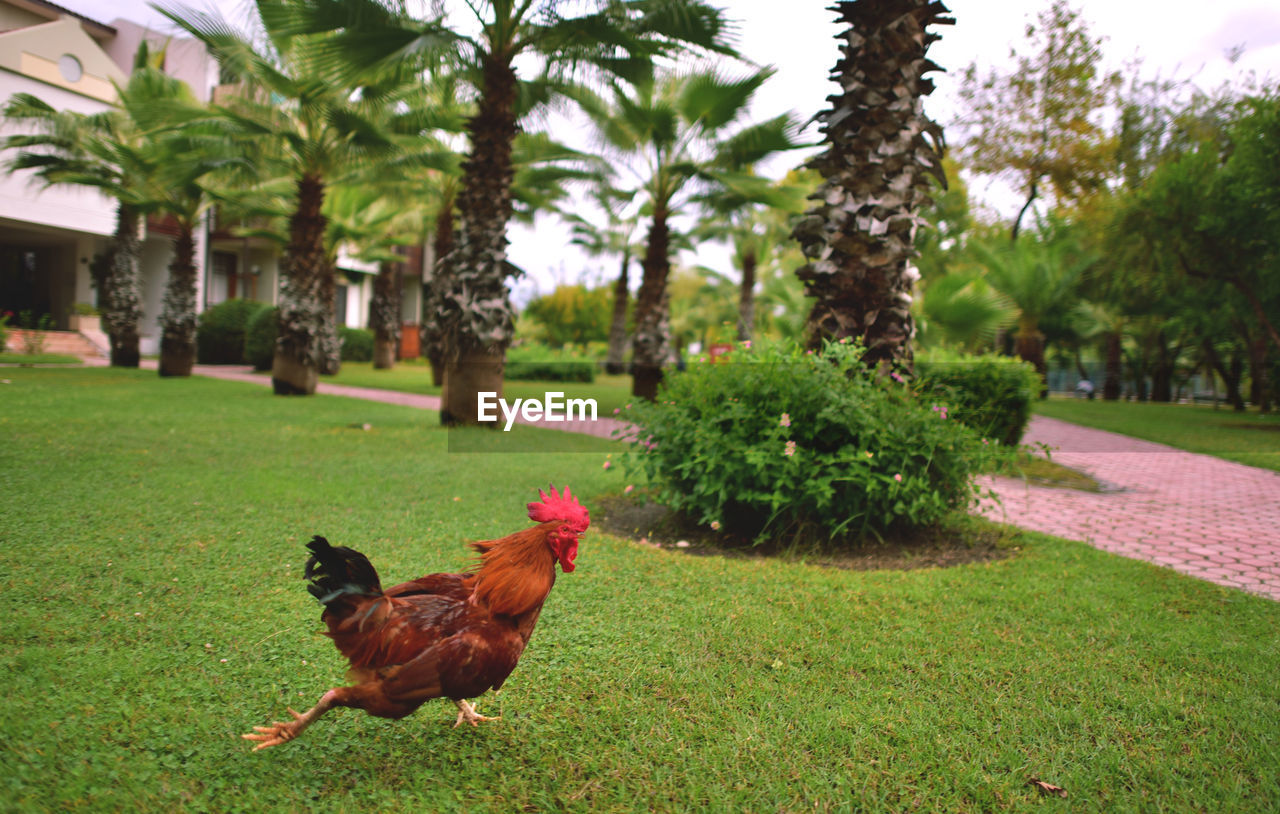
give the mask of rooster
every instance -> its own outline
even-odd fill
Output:
[[[339,651],[350,661],[349,678],[354,684],[328,690],[310,710],[300,714],[289,708],[293,720],[260,727],[242,737],[258,743],[254,751],[291,741],[328,710],[338,707],[358,708],[374,716],[396,719],[409,715],[427,700],[446,696],[459,710],[454,726],[496,720],[479,714],[468,700],[503,685],[529,641],[544,602],[554,584],[556,562],[565,573],[574,571],[579,538],[589,526],[589,512],[565,488],[562,496],[552,487],[549,495],[539,491],[541,502],[528,503],[528,517],[539,524],[497,540],[471,543],[480,560],[469,573],[433,574],[383,590],[377,572],[365,556],[347,547],[334,547],[318,535],[306,547],[312,552],[304,571],[309,590],[324,607],[321,618]]]

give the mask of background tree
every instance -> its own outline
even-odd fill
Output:
[[[838,2],[835,7],[846,44],[832,74],[842,91],[830,97],[833,106],[819,115],[827,149],[807,164],[825,179],[815,196],[818,202],[797,224],[793,233],[810,261],[797,272],[816,302],[809,319],[809,346],[819,350],[825,341],[855,336],[866,344],[865,360],[870,366],[891,365],[911,367],[911,338],[914,332],[910,292],[918,273],[910,266],[921,209],[929,203],[927,191],[931,177],[945,187],[941,164],[941,130],[923,114],[922,100],[934,87],[923,75],[937,67],[926,58],[927,48],[940,37],[928,31],[930,25],[952,23],[942,3],[929,0],[862,0]]]
[[[638,252],[636,237],[640,213],[621,214],[632,196],[606,183],[596,187],[591,196],[598,209],[606,213],[606,223],[600,224],[575,213],[568,213],[564,216],[571,226],[574,244],[581,246],[588,255],[597,257],[611,255],[620,257],[619,270],[614,285],[605,369],[611,376],[625,372],[628,306],[630,298],[629,277],[632,260]]]
[[[326,41],[333,63],[359,68],[400,63],[446,45],[455,48],[461,73],[477,91],[477,110],[466,126],[470,143],[457,200],[458,221],[453,250],[439,261],[435,283],[441,289],[437,319],[445,336],[446,368],[441,416],[443,423],[477,424],[477,392],[502,390],[502,361],[513,332],[514,321],[506,283],[513,269],[506,259],[506,227],[512,215],[512,145],[519,126],[520,96],[530,90],[546,95],[566,87],[561,80],[580,68],[635,80],[649,70],[651,58],[689,46],[731,54],[724,42],[725,23],[719,10],[696,0],[601,0],[579,5],[550,0],[494,0],[467,4],[479,33],[465,36],[434,21],[417,21],[376,0],[308,0],[276,6],[281,19],[297,34],[337,32]],[[535,87],[521,86],[515,65],[523,54],[539,55],[548,73]]]
[[[158,168],[158,157],[135,122],[119,107],[95,114],[60,111],[32,94],[16,93],[4,106],[5,119],[30,132],[5,137],[4,148],[19,151],[6,162],[6,171],[32,170],[35,178],[47,186],[66,185],[94,187],[116,202],[116,227],[106,253],[91,265],[103,324],[110,341],[110,359],[112,366],[137,367],[140,360],[140,321],[142,314],[139,266],[139,226],[142,215],[155,207],[151,183]],[[148,57],[145,47],[138,52],[135,68],[145,68]],[[119,95],[128,97],[131,87],[116,87]],[[140,74],[136,88],[146,79]]]
[[[532,300],[525,309],[525,315],[542,326],[548,343],[559,348],[567,344],[585,345],[590,342],[604,341],[608,337],[611,293],[608,288],[589,289],[580,284],[558,286],[552,292]]]
[[[1101,39],[1092,38],[1084,21],[1066,0],[1055,0],[1025,29],[1029,54],[1010,49],[1015,65],[1011,71],[980,74],[975,62],[965,69],[958,94],[966,110],[957,118],[965,137],[956,146],[966,166],[976,172],[1011,177],[1025,201],[1012,226],[1011,238],[1016,241],[1024,217],[1047,183],[1058,200],[1072,201],[1101,189],[1113,166],[1112,141],[1099,120],[1112,100],[1120,77],[1101,71]]]
[[[380,116],[410,81],[405,74],[382,74],[375,83],[371,73],[344,83],[326,68],[327,51],[319,40],[296,36],[282,25],[281,9],[289,0],[257,0],[264,38],[260,45],[216,15],[180,6],[161,8],[161,12],[204,45],[217,60],[223,72],[240,83],[239,92],[212,109],[264,179],[288,179],[294,190],[288,225],[288,240],[281,262],[281,283],[276,353],[272,368],[273,388],[278,395],[314,394],[319,372],[336,369],[338,349],[335,320],[336,284],[325,246],[327,219],[322,211],[328,186],[366,170],[374,157],[389,155],[398,146]]]
[[[576,100],[594,124],[603,143],[632,174],[645,203],[649,223],[642,262],[643,277],[636,299],[632,353],[633,393],[638,398],[654,399],[670,351],[667,300],[672,248],[671,222],[696,193],[735,189],[744,196],[754,189],[763,193],[768,187],[750,184],[749,167],[772,154],[797,146],[790,133],[793,129],[789,116],[780,116],[757,124],[742,123],[752,97],[773,71],[757,70],[740,79],[727,78],[711,70],[665,75],[624,86],[614,83],[607,99],[585,90],[577,92]]]
[[[804,211],[807,196],[817,184],[810,174],[793,172],[778,182],[746,175],[714,188],[698,199],[707,212],[695,231],[697,237],[723,240],[731,246],[731,259],[740,276],[738,304],[737,338],[740,342],[752,340],[755,323],[755,292],[759,267],[768,262],[781,245],[790,239],[790,226],[788,217]],[[766,208],[772,213],[780,213],[783,218],[764,216]]]

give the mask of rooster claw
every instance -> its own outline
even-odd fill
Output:
[[[453,727],[455,729],[465,722],[474,727],[478,726],[480,722],[500,720],[501,716],[496,716],[492,717],[480,715],[470,703],[465,700],[460,699],[455,702],[459,710],[458,716]]]
[[[282,744],[295,738],[306,725],[305,723],[299,726],[298,722],[304,720],[304,716],[291,708],[287,708],[288,712],[293,716],[294,720],[290,722],[274,722],[269,726],[254,726],[255,733],[242,734],[242,738],[257,742],[254,751]]]

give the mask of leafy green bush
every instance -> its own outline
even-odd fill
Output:
[[[504,377],[509,380],[577,382],[594,382],[596,365],[593,359],[562,350],[554,350],[538,343],[509,348],[507,353]]]
[[[820,358],[790,346],[761,346],[733,351],[724,362],[691,364],[684,373],[670,373],[655,403],[630,406],[624,417],[640,426],[639,436],[623,460],[628,469],[640,468],[658,488],[658,499],[717,529],[722,525],[759,540],[766,532],[801,539],[824,539],[882,532],[896,526],[928,525],[979,495],[973,479],[997,452],[995,444],[985,443],[935,404],[918,400],[909,388],[889,380],[876,382],[859,362],[860,346],[850,343],[829,345]]]
[[[199,315],[197,329],[197,362],[201,364],[242,364],[245,360],[245,333],[248,322],[257,312],[270,306],[255,301],[239,299],[232,299],[211,307]]]
[[[279,309],[273,306],[261,309],[252,316],[246,325],[245,334],[244,360],[261,372],[272,368],[278,329],[277,322]]]
[[[977,356],[939,351],[933,351],[916,359],[915,367],[917,375],[916,388],[920,398],[935,400],[949,409],[951,416],[972,429],[982,437],[998,440],[1002,445],[1013,446],[1019,443],[1029,420],[1032,405],[1041,387],[1040,378],[1031,364],[1014,358],[994,355]]]
[[[340,326],[338,330],[341,343],[341,350],[340,357],[341,361],[369,362],[373,359],[375,339],[371,330]]]

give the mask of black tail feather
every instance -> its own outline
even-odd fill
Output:
[[[331,546],[324,537],[317,535],[306,546],[312,553],[305,564],[304,577],[309,581],[308,590],[320,603],[333,611],[347,596],[381,596],[383,592],[377,572],[364,555],[350,548]]]

